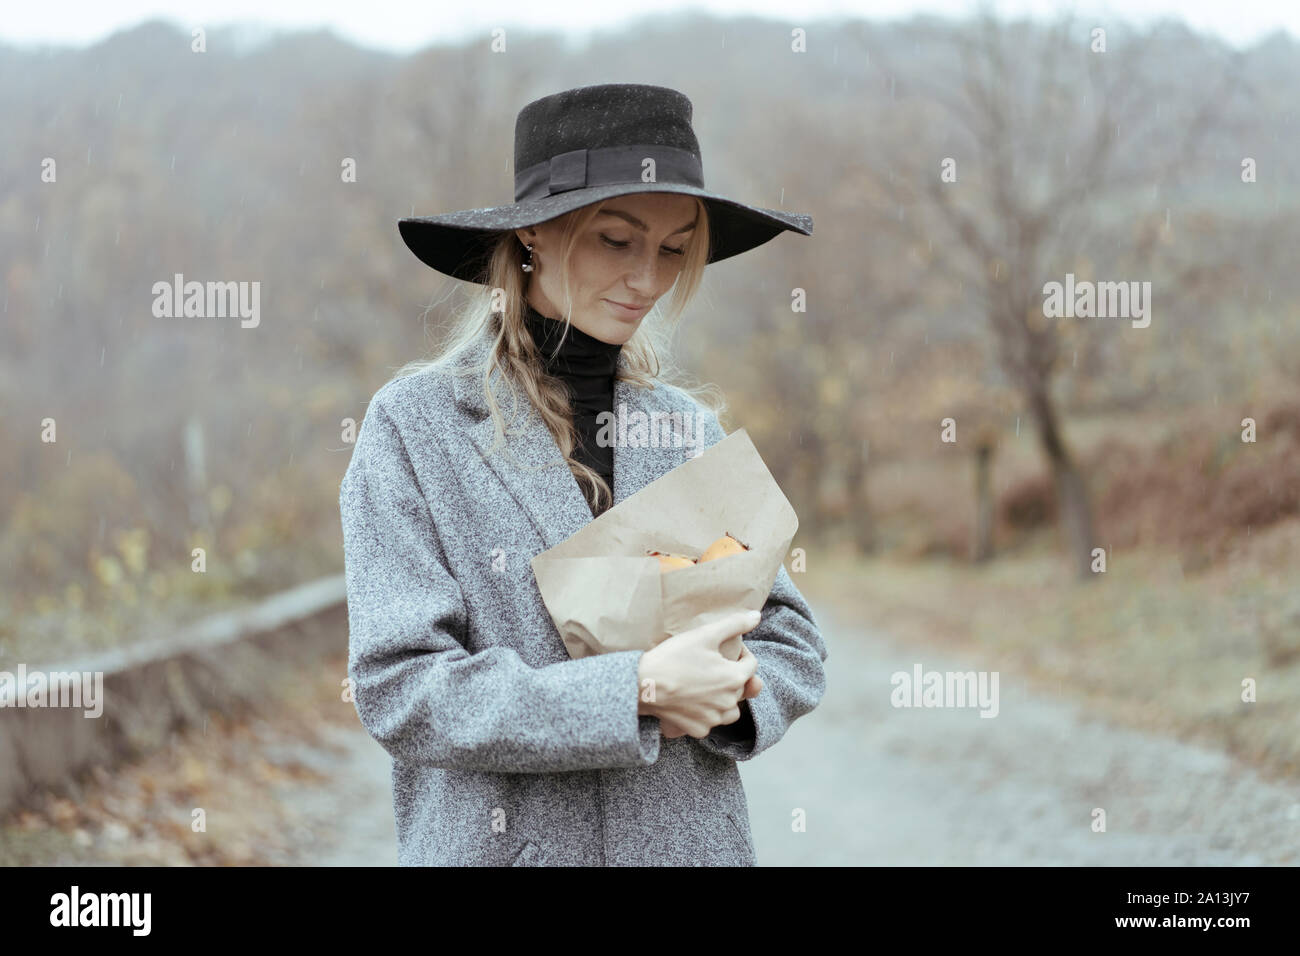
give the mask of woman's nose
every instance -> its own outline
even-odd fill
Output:
[[[626,278],[629,288],[633,289],[643,296],[650,294],[654,287],[657,277],[657,272],[659,264],[654,256],[638,261],[634,268],[630,270]]]

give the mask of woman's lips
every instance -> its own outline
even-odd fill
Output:
[[[643,316],[648,310],[648,306],[641,308],[631,308],[609,299],[602,300],[610,305],[613,312],[619,317],[625,319],[637,319]]]

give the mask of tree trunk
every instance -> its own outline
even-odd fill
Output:
[[[993,553],[992,536],[994,510],[991,489],[991,470],[992,448],[986,445],[977,448],[975,460],[976,523],[972,554],[973,562],[982,563],[991,559]]]
[[[869,439],[863,438],[860,442],[850,443],[852,449],[849,453],[849,460],[846,479],[851,512],[850,518],[854,545],[859,554],[867,555],[873,553],[875,549],[874,525],[868,499],[867,488],[867,464],[869,453]]]
[[[1030,409],[1035,422],[1040,443],[1051,465],[1060,513],[1070,554],[1075,564],[1076,576],[1081,580],[1091,580],[1092,549],[1096,546],[1091,508],[1085,482],[1063,442],[1055,410],[1045,387],[1032,391],[1030,398]]]

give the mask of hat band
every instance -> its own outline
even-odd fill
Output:
[[[515,175],[515,202],[534,200],[570,190],[609,184],[643,182],[667,182],[704,188],[701,157],[691,151],[663,145],[624,145],[589,149],[585,148],[560,153],[548,160],[535,164]],[[653,179],[644,179],[644,171],[652,168],[644,162],[653,159]]]

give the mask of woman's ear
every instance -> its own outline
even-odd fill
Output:
[[[514,230],[515,233],[522,245],[526,246],[534,243],[536,236],[536,231],[534,227],[527,227]]]

